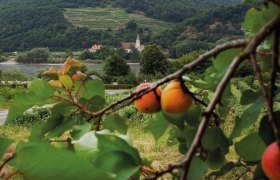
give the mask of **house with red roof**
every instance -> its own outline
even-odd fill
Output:
[[[101,48],[103,46],[99,44],[96,44],[92,45],[92,47],[88,50],[91,52],[95,52]]]
[[[122,48],[126,50],[126,52],[129,52],[127,53],[131,52],[133,48],[137,49],[140,53],[144,48],[146,46],[142,45],[141,46],[140,39],[139,35],[138,33],[135,44],[134,42],[126,42],[122,43]]]

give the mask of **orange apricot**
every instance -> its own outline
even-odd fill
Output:
[[[262,158],[261,162],[263,170],[269,179],[274,180],[279,180],[280,178],[280,151],[276,141],[267,147],[262,156]]]
[[[163,91],[161,98],[161,107],[163,111],[164,116],[168,119],[175,119],[180,120],[184,118],[187,111],[190,107],[192,104],[192,97],[187,93],[186,92],[184,85],[181,81],[177,80],[173,80],[175,81],[170,82]]]
[[[160,97],[162,93],[161,89],[157,87],[155,91],[151,91],[143,95],[143,96],[133,102],[138,110],[144,113],[154,113],[159,111],[160,109]],[[151,85],[153,83],[142,83],[135,89],[138,90],[139,90],[143,88]]]

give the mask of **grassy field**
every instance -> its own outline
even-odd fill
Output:
[[[126,13],[125,9],[113,8],[68,8],[64,10],[64,15],[68,20],[70,22],[76,26],[83,27],[87,27],[91,29],[97,30],[104,29],[119,29],[124,27],[126,23],[132,20],[136,22],[139,27],[144,28],[148,28],[153,31],[158,32],[166,29],[170,29],[174,24],[167,22],[149,18],[141,14],[130,13]]]

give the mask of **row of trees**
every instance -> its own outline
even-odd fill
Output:
[[[167,71],[169,64],[166,57],[165,56],[162,52],[162,50],[159,46],[155,45],[149,45],[145,47],[145,48],[142,52],[140,57],[140,74],[150,75],[154,75],[158,73],[165,74],[167,73]],[[112,82],[117,81],[118,78],[122,77],[123,82],[125,82],[126,76],[132,83],[137,82],[136,77],[132,72],[131,74],[129,67],[126,62],[124,58],[119,55],[114,55],[107,58],[106,59],[104,65],[104,78],[105,82]]]

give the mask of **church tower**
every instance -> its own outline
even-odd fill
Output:
[[[138,33],[136,41],[135,46],[136,49],[140,50],[140,38]]]

